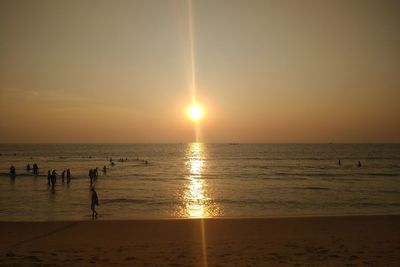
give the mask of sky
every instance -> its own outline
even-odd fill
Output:
[[[0,143],[43,143],[52,142],[81,143],[190,142],[194,141],[213,142],[319,143],[324,142],[400,142],[400,1],[351,0],[321,1],[317,0],[291,1],[247,0],[157,0],[103,1],[1,0],[0,5]],[[185,115],[185,111],[194,98],[204,108],[205,116],[199,123],[197,135],[194,123]]]

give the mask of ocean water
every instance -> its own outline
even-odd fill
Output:
[[[0,145],[0,221],[26,221],[81,220],[90,219],[90,185],[88,173],[89,169],[99,167],[99,175],[94,184],[99,197],[98,219],[152,219],[214,217],[255,217],[378,214],[400,214],[400,144],[223,144],[190,143],[186,144],[70,144]],[[58,173],[57,183],[54,190],[47,185],[47,172],[50,168]],[[71,169],[72,179],[70,184],[61,182],[61,171],[67,168]],[[39,175],[34,175],[24,169],[29,164],[38,163]],[[17,175],[12,179],[8,173],[11,165],[16,167]],[[105,164],[109,170],[104,174],[100,171]],[[109,158],[114,159],[115,165],[111,166]],[[118,161],[121,157],[128,160],[123,162]],[[363,166],[356,166],[359,160]]]

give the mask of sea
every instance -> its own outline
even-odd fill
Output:
[[[91,220],[91,187],[95,188],[99,199],[97,220],[161,219],[184,218],[260,218],[271,217],[356,215],[379,214],[400,214],[400,144],[307,144],[182,143],[178,144],[0,144],[0,221],[42,221]],[[57,180],[54,188],[48,185],[47,170],[56,170]],[[70,168],[72,177],[69,183],[62,181],[62,171]],[[98,176],[90,185],[89,170],[98,168]],[[26,170],[28,164],[32,167],[35,162],[39,168],[38,176]],[[9,174],[11,164],[17,169],[15,177]]]

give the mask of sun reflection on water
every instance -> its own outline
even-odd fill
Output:
[[[188,145],[186,156],[186,168],[188,172],[187,179],[187,183],[184,190],[183,197],[183,209],[180,213],[180,217],[193,218],[215,217],[220,215],[220,211],[217,206],[207,194],[207,182],[202,176],[205,166],[205,152],[202,143],[192,143]]]

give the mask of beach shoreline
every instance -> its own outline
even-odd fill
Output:
[[[166,219],[154,220],[114,220],[35,222],[0,222],[0,266],[91,266],[248,266],[398,266],[400,262],[400,215],[359,215],[355,216],[330,216],[251,218]]]

